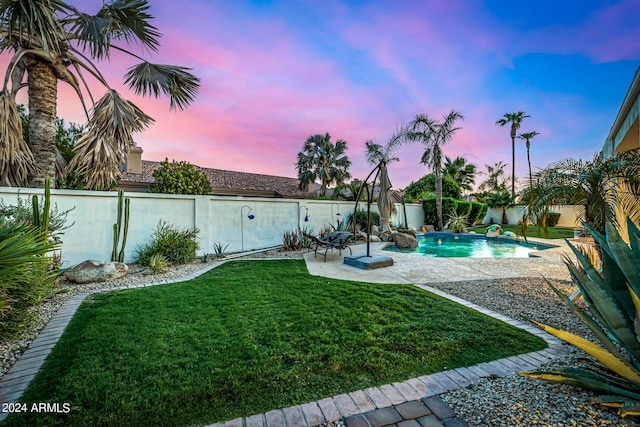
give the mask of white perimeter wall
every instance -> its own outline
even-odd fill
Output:
[[[576,227],[580,226],[581,215],[579,206],[571,205],[558,205],[550,207],[550,211],[561,213],[557,226],[564,227]],[[520,206],[510,208],[506,209],[508,224],[517,224],[523,216],[526,211],[526,207]],[[489,223],[491,220],[495,223],[500,224],[502,221],[502,208],[489,208],[485,217],[482,223]]]
[[[295,230],[300,226],[316,233],[322,228],[353,212],[354,203],[334,201],[210,196],[173,195],[142,193],[124,193],[130,200],[130,218],[124,262],[133,262],[135,258],[135,248],[148,242],[159,221],[163,221],[185,228],[198,227],[200,250],[197,254],[212,253],[215,243],[229,244],[227,252],[267,248],[281,244],[284,232]],[[113,228],[117,215],[117,192],[76,191],[72,190],[51,190],[52,207],[56,205],[59,211],[75,208],[68,214],[67,225],[74,223],[62,237],[62,253],[63,267],[69,267],[87,259],[110,260],[113,238]],[[30,199],[32,194],[43,195],[42,189],[0,187],[0,197],[6,205],[15,205],[18,196]],[[425,221],[421,205],[406,205],[408,227],[418,229]],[[404,224],[403,205],[396,204],[397,213],[391,217],[392,224]],[[303,221],[308,208],[309,222]],[[366,209],[366,204],[359,203],[359,209]],[[246,218],[250,213],[256,217],[252,220]],[[378,211],[374,202],[370,209]]]

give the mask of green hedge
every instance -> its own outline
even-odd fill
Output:
[[[475,202],[470,202],[469,224],[473,225],[477,222],[481,221],[482,219],[480,216],[483,211],[483,206],[487,206],[479,202]]]
[[[423,207],[425,219],[424,218],[425,224],[433,225],[437,225],[436,199],[434,197],[423,201]],[[457,211],[457,206],[460,201],[450,197],[443,197],[442,200],[443,224],[447,222],[449,218],[449,213],[452,211]]]
[[[462,200],[458,200],[456,206],[456,214],[459,216],[467,216],[469,220],[470,218],[471,206],[471,202]]]

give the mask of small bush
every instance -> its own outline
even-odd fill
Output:
[[[449,211],[449,219],[445,225],[445,229],[447,229],[455,233],[466,233],[467,231],[466,227],[467,223],[467,215],[459,215],[454,211]]]
[[[158,274],[166,272],[169,268],[169,264],[166,258],[162,255],[158,253],[154,253],[149,259],[149,263],[148,268],[151,274]]]
[[[367,211],[363,210],[357,210],[355,213],[355,221],[360,227],[361,231],[367,231]],[[371,211],[370,214],[370,218],[371,226],[377,225],[378,227],[380,224],[380,216],[377,212]]]
[[[203,195],[211,193],[212,190],[210,182],[204,173],[199,170],[194,166],[184,161],[179,162],[173,161],[169,163],[166,157],[165,161],[161,162],[160,167],[153,172],[153,176],[155,180],[155,184],[150,187],[150,191],[156,193],[179,194],[188,194]]]
[[[301,238],[301,233],[297,231],[286,231],[283,236],[282,245],[284,251],[292,251],[301,249],[303,246]]]
[[[556,226],[558,224],[559,220],[561,214],[556,212],[549,212],[547,215],[547,226],[552,227]]]
[[[224,245],[222,242],[218,242],[213,245],[214,255],[217,258],[223,258],[227,255],[226,251],[229,246],[229,244]]]
[[[195,260],[198,247],[197,239],[199,231],[197,228],[191,229],[182,229],[174,225],[170,225],[163,221],[160,221],[151,238],[150,242],[136,248],[136,257],[139,264],[145,266],[149,266],[151,257],[156,254],[160,254],[168,261],[175,264],[184,264],[189,262]]]

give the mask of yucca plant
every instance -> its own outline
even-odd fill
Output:
[[[464,233],[468,230],[466,229],[468,217],[467,215],[460,215],[454,210],[449,211],[449,217],[447,222],[444,227],[454,233]]]
[[[584,322],[591,330],[601,345],[597,345],[579,336],[538,323],[546,331],[583,350],[605,366],[606,372],[568,367],[545,371],[538,370],[519,373],[528,377],[579,386],[602,394],[592,402],[619,408],[621,416],[640,415],[640,229],[627,217],[629,243],[623,240],[618,229],[607,222],[605,236],[585,224],[601,248],[602,256],[602,272],[598,271],[588,256],[569,243],[580,265],[576,265],[566,256],[565,262],[586,303],[586,310],[574,305],[571,299],[552,286],[553,290]]]

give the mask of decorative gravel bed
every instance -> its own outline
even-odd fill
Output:
[[[614,410],[597,405],[590,405],[587,401],[595,395],[578,388],[530,379],[518,376],[508,378],[486,379],[472,387],[440,395],[460,417],[466,420],[470,426],[496,427],[531,426],[640,426],[636,419],[621,419]],[[568,330],[586,338],[591,338],[588,328],[563,305],[542,278],[519,278],[461,282],[437,283],[429,285],[482,306],[523,321],[535,320]],[[114,281],[82,285],[72,284],[63,279],[59,281],[58,294],[36,308],[38,319],[27,332],[17,339],[0,342],[0,377],[6,373],[64,302],[72,295],[93,290],[114,288],[126,285],[181,278],[221,261],[211,260],[205,264],[200,261],[172,268],[170,272],[160,275],[148,275],[138,265],[130,265],[129,273],[125,278]],[[566,357],[546,367],[569,365],[578,366],[592,363],[584,353],[573,349]],[[282,252],[273,250],[249,255],[252,258],[290,258],[301,259],[304,251]],[[564,293],[571,293],[576,289],[571,283],[555,283]]]
[[[615,410],[598,404],[589,404],[589,400],[597,395],[579,388],[516,376],[503,378],[486,379],[471,387],[447,393],[440,396],[459,416],[467,421],[470,426],[494,427],[533,426],[640,426],[637,419],[632,418],[622,419]],[[593,338],[588,328],[558,298],[542,278],[517,278],[480,281],[437,283],[428,285],[484,307],[522,321],[534,320],[560,328],[589,339]],[[545,365],[545,369],[563,366],[581,367],[586,366],[595,367],[593,360],[583,352],[567,345],[571,351],[561,360]],[[571,283],[552,282],[566,294],[571,294],[577,288]]]

